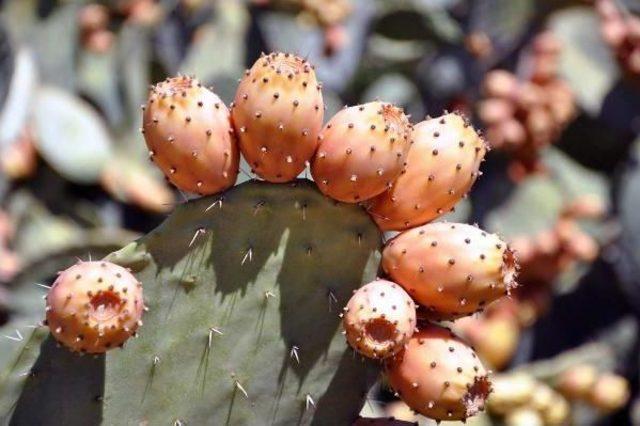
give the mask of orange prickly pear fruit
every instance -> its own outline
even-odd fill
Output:
[[[112,348],[122,346],[136,331],[140,325],[144,307],[141,283],[126,269],[118,265],[104,261],[80,262],[61,272],[46,296],[46,322],[56,340],[74,352],[87,353],[102,353]]]
[[[407,166],[393,184],[392,188],[369,202],[368,211],[382,230],[403,230],[427,223],[450,211],[459,200],[465,196],[479,175],[479,168],[488,147],[485,142],[462,115],[452,113],[424,121],[416,125],[412,135],[413,143],[407,158]]]
[[[343,323],[349,344],[357,351],[370,358],[384,358],[394,355],[400,351],[414,332],[416,324],[416,313],[415,304],[402,287],[392,282],[384,280],[376,280],[355,291],[344,310]]]
[[[482,310],[490,303],[509,293],[516,285],[515,278],[519,267],[514,254],[507,244],[496,235],[488,233],[474,226],[456,223],[432,223],[403,232],[389,242],[383,252],[382,267],[392,280],[403,286],[416,302],[424,306],[434,319],[453,319],[471,314]]]
[[[247,70],[238,87],[232,111],[232,118],[239,140],[242,154],[258,176],[270,182],[286,182],[294,179],[305,169],[316,150],[318,143],[318,135],[323,125],[324,107],[321,86],[317,80],[313,66],[306,60],[289,53],[271,53],[258,59],[249,71]]]
[[[389,104],[376,101],[343,109],[330,120],[321,132],[318,150],[312,162],[311,172],[319,188],[325,195],[340,201],[354,203],[369,199],[384,192],[400,174],[404,167],[411,142],[411,127],[407,118],[401,109]]]
[[[231,124],[229,111],[217,95],[201,85],[196,79],[186,76],[178,76],[163,81],[152,87],[147,103],[143,108],[143,125],[142,129],[149,151],[150,158],[164,173],[170,182],[182,190],[203,195],[217,193],[234,185],[239,169],[239,152]]]
[[[386,371],[390,385],[407,405],[419,413],[436,420],[464,420],[484,409],[486,400],[491,390],[491,385],[486,371],[472,348],[460,339],[448,329],[433,325],[426,325],[413,335],[409,341],[405,350],[386,362]]]

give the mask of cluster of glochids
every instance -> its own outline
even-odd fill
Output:
[[[625,75],[631,80],[640,84],[640,17],[622,9],[624,5],[612,0],[597,0],[596,7],[600,17],[600,31],[606,43],[612,48],[619,63]]]
[[[321,193],[341,202],[361,203],[382,230],[404,231],[388,243],[383,254],[382,266],[391,281],[378,280],[359,289],[349,302],[344,317],[347,338],[357,351],[385,361],[391,384],[412,408],[435,419],[464,419],[482,409],[490,388],[487,373],[472,348],[446,329],[425,322],[429,320],[450,320],[476,313],[514,288],[517,267],[513,251],[499,238],[467,224],[427,223],[450,211],[467,193],[479,174],[479,167],[487,149],[485,141],[462,116],[453,112],[412,125],[399,107],[377,101],[342,109],[323,126],[324,106],[321,88],[311,63],[290,53],[263,54],[241,79],[233,104],[228,108],[217,95],[190,76],[168,78],[151,88],[147,104],[143,106],[143,132],[151,159],[177,188],[200,195],[218,193],[236,184],[241,153],[255,174],[268,182],[290,182],[308,167]],[[48,295],[48,321],[55,337],[70,348],[87,352],[100,352],[123,343],[139,324],[143,306],[140,284],[126,270],[105,262],[86,262],[75,266],[61,274]]]
[[[558,70],[561,44],[551,32],[543,32],[534,39],[529,50],[523,60],[522,75],[516,75],[504,70],[493,70],[486,75],[483,85],[483,100],[479,103],[478,112],[480,119],[485,123],[487,137],[493,147],[507,152],[513,160],[510,171],[514,179],[519,179],[526,174],[541,170],[539,155],[543,148],[553,143],[574,116],[576,111],[574,95],[568,84],[559,77]]]

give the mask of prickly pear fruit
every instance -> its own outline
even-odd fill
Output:
[[[151,89],[147,104],[144,108],[142,129],[149,151],[150,159],[158,166],[175,186],[182,190],[203,195],[217,193],[234,185],[239,169],[239,152],[231,124],[229,111],[217,95],[204,87],[195,79],[187,76],[177,76],[159,83]]]
[[[458,333],[468,341],[474,348],[484,363],[489,367],[496,370],[501,370],[505,368],[514,356],[520,341],[520,326],[515,315],[496,314],[488,315],[486,313],[481,316],[476,317],[472,316],[462,318],[455,322],[454,331]]]
[[[403,232],[388,243],[383,252],[382,266],[391,279],[404,287],[416,302],[424,306],[433,319],[453,319],[483,310],[486,305],[506,294],[516,286],[515,278],[518,267],[514,253],[497,235],[487,233],[474,226],[456,223],[432,223]]]
[[[491,413],[499,415],[504,415],[519,407],[526,405],[532,400],[538,382],[531,376],[522,372],[517,373],[494,375],[492,378],[492,393],[491,397],[488,401],[487,407]]]
[[[356,106],[345,108],[336,114],[326,125],[319,136],[320,144],[311,165],[311,172],[320,190],[326,195],[340,201],[353,203],[363,201],[378,195],[388,188],[399,175],[404,167],[411,142],[411,125],[402,110],[390,104],[376,101]]]
[[[321,86],[318,82],[312,65],[304,59],[288,53],[272,53],[257,60],[251,69],[247,71],[238,88],[231,114],[242,153],[254,172],[265,180],[272,182],[285,182],[294,179],[303,171],[313,155],[318,145],[318,135],[323,125],[324,107]]]
[[[543,420],[545,425],[561,425],[566,424],[570,413],[570,408],[568,403],[565,398],[545,383],[538,382],[533,393],[528,405],[539,413]]]
[[[486,371],[473,350],[448,329],[433,325],[426,325],[413,335],[405,349],[386,363],[386,370],[390,385],[410,407],[419,413],[437,420],[463,420],[483,410],[491,387]]]
[[[479,167],[487,149],[484,141],[462,115],[452,113],[421,122],[415,126],[412,136],[414,142],[408,154],[406,168],[393,184],[392,188],[369,202],[368,210],[380,228],[384,230],[401,230],[424,224],[451,210],[458,201],[467,194],[479,174]]]
[[[574,400],[578,400],[586,398],[596,382],[598,375],[597,369],[592,364],[577,364],[560,373],[557,379],[556,388],[558,391],[568,398]]]
[[[61,272],[52,286],[46,298],[46,321],[54,338],[72,351],[83,353],[103,353],[112,348],[122,346],[136,331],[140,325],[144,307],[141,283],[126,269],[113,263],[102,261],[80,262]]]
[[[403,288],[392,282],[384,280],[376,280],[355,291],[348,303],[343,314],[343,323],[349,344],[357,351],[370,358],[386,358],[399,352],[413,334],[416,324],[416,315],[415,304]]]
[[[505,426],[521,426],[525,425],[530,426],[544,426],[544,421],[541,415],[534,409],[530,407],[520,407],[515,410],[509,413],[505,417],[504,422]]]
[[[571,411],[571,407],[568,401],[560,395],[556,393],[554,398],[551,402],[550,406],[545,409],[541,414],[546,425],[555,426],[570,424]]]
[[[610,412],[615,411],[623,407],[629,399],[630,394],[628,381],[624,377],[611,373],[604,373],[596,381],[588,397],[589,401],[594,407],[603,412]]]

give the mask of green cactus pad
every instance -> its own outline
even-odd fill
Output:
[[[269,424],[348,424],[356,419],[368,390],[377,377],[376,366],[353,355],[341,335],[338,315],[354,289],[376,277],[380,255],[381,235],[364,211],[356,206],[337,203],[322,196],[310,182],[302,180],[287,184],[273,184],[252,181],[239,186],[220,196],[205,197],[180,206],[162,225],[148,235],[109,256],[108,260],[130,267],[143,284],[148,309],[139,338],[130,340],[124,349],[107,353],[103,376],[98,362],[94,377],[85,376],[85,389],[72,382],[75,369],[55,367],[69,356],[63,348],[47,353],[48,360],[34,377],[43,377],[39,387],[30,386],[28,375],[20,401],[34,401],[33,407],[17,403],[12,419],[41,424],[57,424],[54,411],[43,413],[30,392],[38,392],[42,398],[61,398],[58,404],[72,403],[78,397],[82,402],[104,376],[104,394],[98,396],[102,424],[264,425]],[[57,383],[60,391],[43,393],[39,388]],[[0,408],[7,408],[7,395],[0,396]]]

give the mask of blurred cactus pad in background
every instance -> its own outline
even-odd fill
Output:
[[[640,167],[640,1],[623,0],[0,0],[0,425],[436,425],[623,425],[640,423]]]

